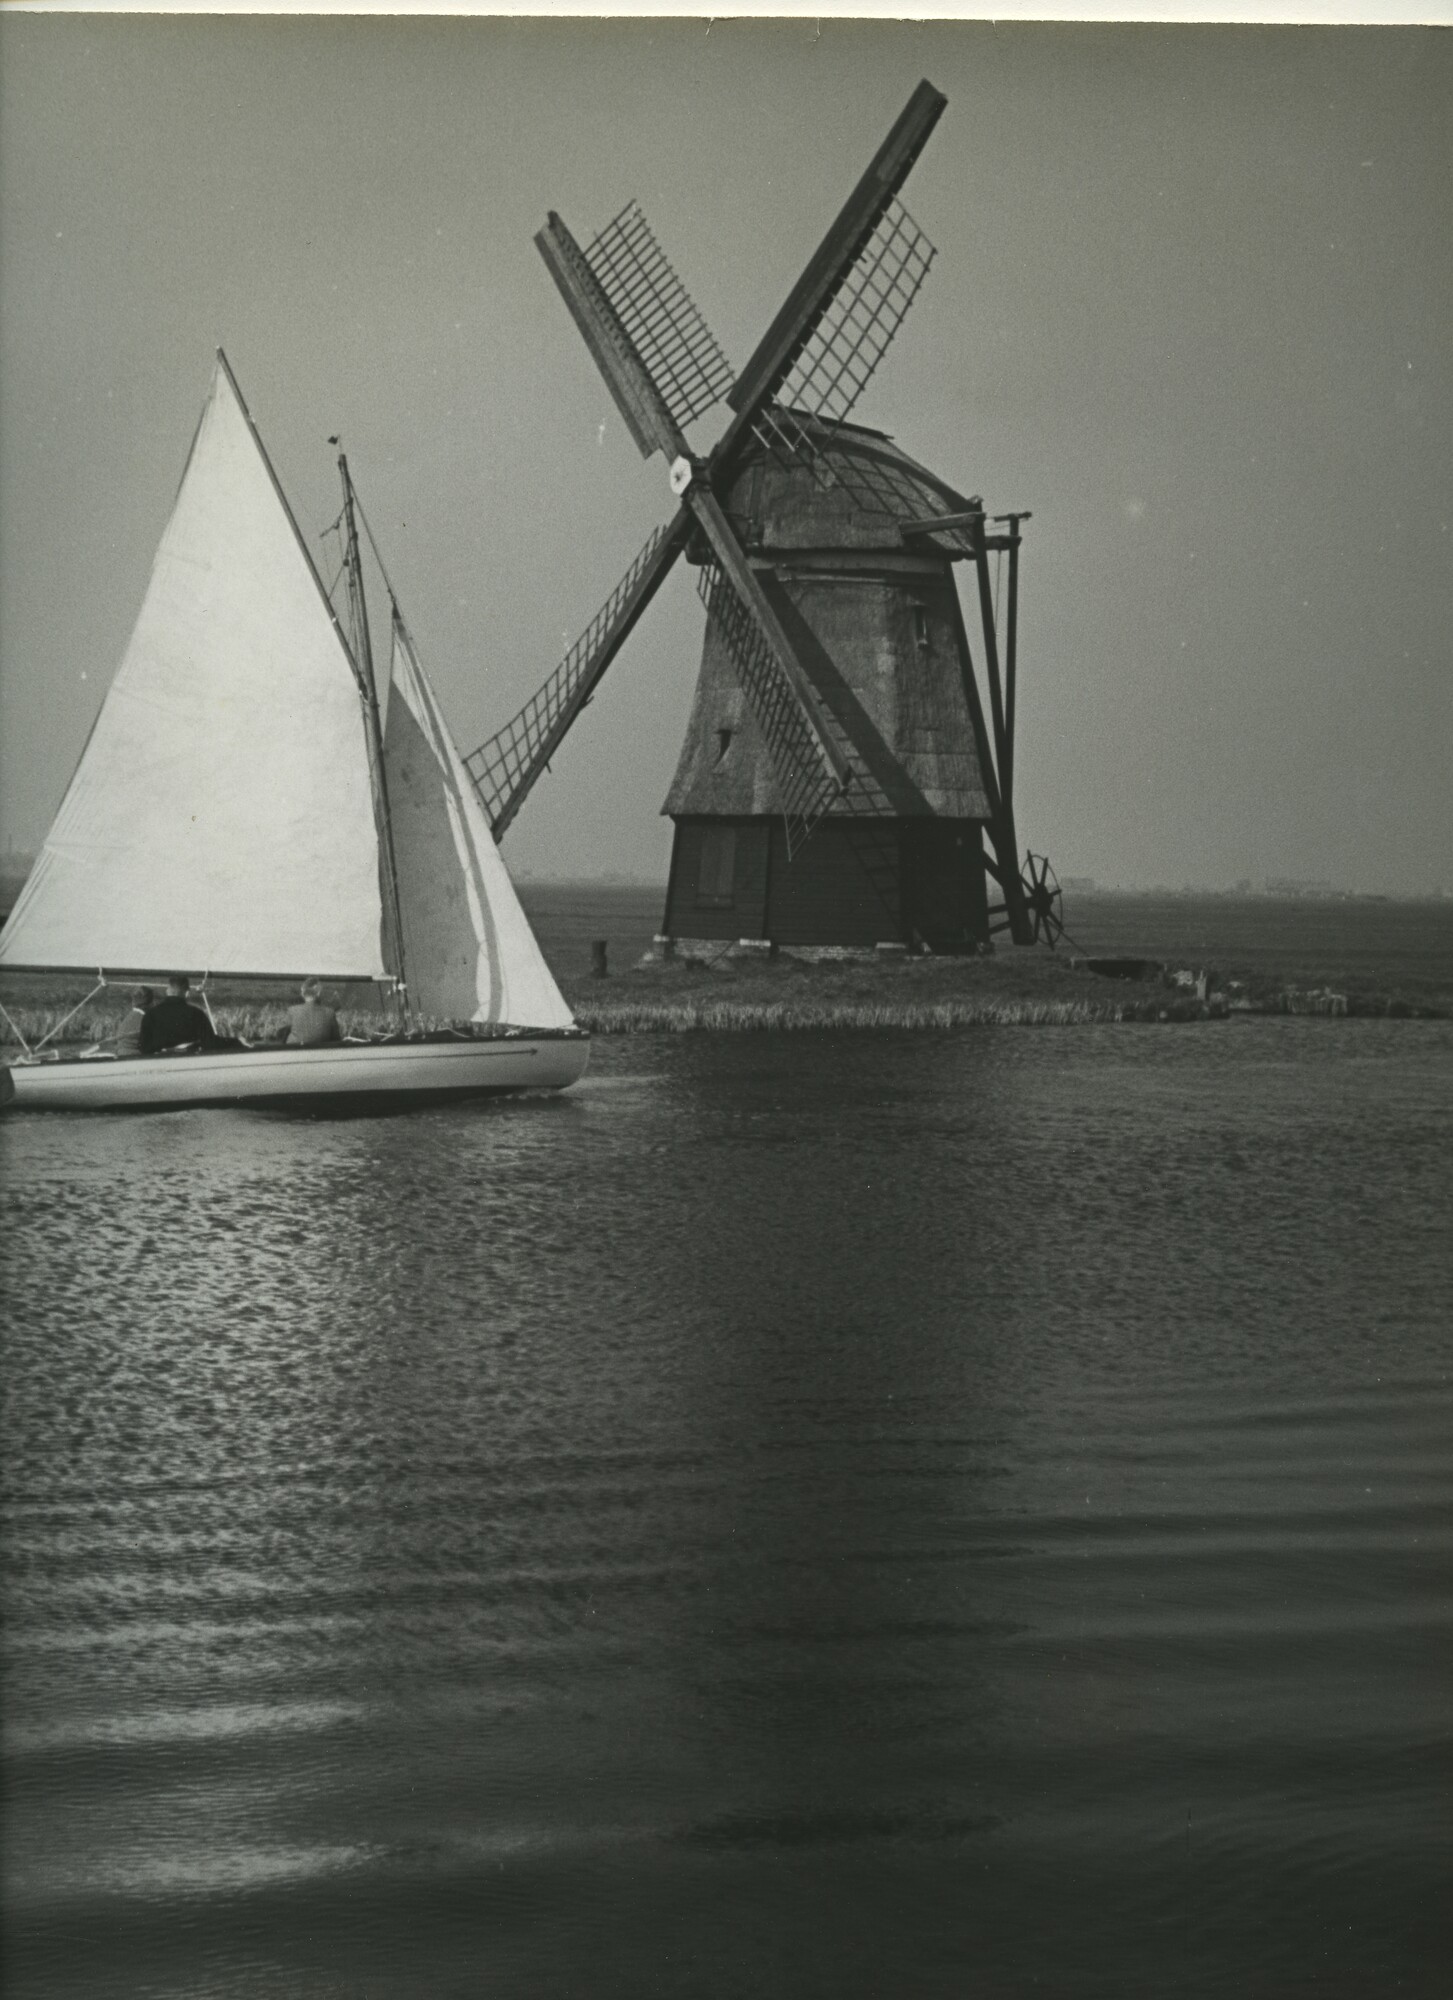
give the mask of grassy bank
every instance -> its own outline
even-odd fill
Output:
[[[1003,948],[990,958],[804,962],[785,955],[773,960],[722,956],[708,961],[641,964],[605,978],[573,977],[562,984],[581,1025],[601,1034],[727,1030],[887,1029],[944,1030],[978,1026],[1064,1026],[1120,1022],[1182,1022],[1228,1018],[1243,1012],[1445,1017],[1453,1004],[1434,1005],[1388,992],[1339,993],[1284,985],[1272,979],[1211,981],[1204,997],[1158,980],[1122,981],[1098,976],[1068,953]]]
[[[981,1025],[1064,1026],[1121,1019],[1130,994],[1043,952],[1021,952],[989,958],[806,962],[785,955],[771,960],[720,955],[708,960],[640,963],[604,979],[577,977],[564,982],[566,995],[582,1025],[602,1034],[728,1030],[942,1030]]]

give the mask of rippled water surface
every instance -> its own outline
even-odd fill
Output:
[[[1450,1948],[1450,1626],[1453,1031],[1447,1024],[1257,1021],[1213,1027],[599,1042],[588,1081],[564,1099],[329,1125],[209,1111],[136,1120],[12,1117],[5,1124],[3,1514],[6,1929],[10,1994],[579,1996],[1442,1993]]]

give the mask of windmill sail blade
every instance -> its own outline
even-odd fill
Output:
[[[684,507],[671,523],[655,532],[604,604],[543,685],[502,730],[464,760],[496,840],[501,838],[634,626],[665,579],[688,537],[692,518]]]
[[[585,255],[560,217],[552,211],[535,241],[643,457],[660,450],[672,461],[685,452],[685,443],[678,424],[635,345],[626,326]]]
[[[731,367],[705,320],[661,248],[637,203],[631,202],[589,245],[583,254],[638,355],[678,425],[685,425],[723,400],[733,381]]]
[[[890,210],[948,100],[924,80],[918,87],[828,232],[729,395],[736,417],[714,455],[723,465],[754,428],[759,415],[778,395]]]
[[[716,563],[708,563],[701,570],[697,589],[733,661],[764,742],[781,797],[790,855],[809,834],[840,793],[842,787],[822,755],[796,695],[782,674],[756,619]]]
[[[795,412],[806,412],[831,428],[839,426],[855,407],[928,274],[936,249],[896,199],[886,210],[798,356],[774,400],[764,407],[755,431],[771,449],[785,444],[794,456],[802,456],[813,436],[793,421]]]

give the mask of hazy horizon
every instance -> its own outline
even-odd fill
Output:
[[[1428,893],[1452,886],[1452,334],[1453,44],[1434,31],[862,24],[149,18],[6,16],[0,38],[0,848],[39,845],[133,623],[219,343],[225,346],[298,516],[314,538],[338,512],[328,434],[339,429],[423,655],[464,750],[499,726],[547,674],[670,507],[663,465],[640,460],[533,247],[532,233],[555,207],[583,240],[636,196],[728,353],[740,366],[920,75],[950,100],[904,196],[940,251],[924,292],[857,412],[995,512],[1027,506],[1017,807],[1021,843],[1103,886],[1325,878],[1351,890]],[[504,843],[510,865],[537,879],[664,881],[671,829],[659,816],[690,706],[703,616],[684,569],[652,608]]]

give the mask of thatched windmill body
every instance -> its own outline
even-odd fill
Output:
[[[925,944],[936,950],[966,950],[1003,928],[1019,943],[1058,934],[1057,893],[1043,863],[1020,868],[1012,807],[1020,514],[997,517],[848,416],[926,276],[934,251],[896,196],[947,100],[921,83],[744,370],[737,378],[634,204],[582,251],[556,214],[535,240],[640,450],[665,456],[677,512],[650,540],[589,627],[529,704],[467,761],[497,836],[502,835],[679,555],[697,565],[709,622],[687,735],[666,807],[676,826],[664,934],[676,938],[757,938],[788,945]],[[956,562],[969,565],[989,699],[985,708],[953,573]],[[733,413],[709,457],[692,455],[683,428],[724,398]],[[998,604],[991,567],[1008,561]]]

